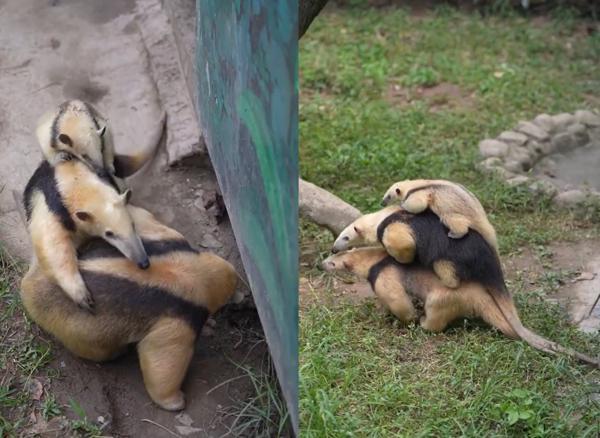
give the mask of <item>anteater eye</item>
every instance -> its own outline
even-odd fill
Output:
[[[106,231],[105,234],[106,237],[110,238],[114,237],[114,233],[111,231]]]
[[[396,191],[397,195],[400,195],[401,192],[400,189],[397,188]]]
[[[343,239],[344,241],[348,241],[349,239],[348,235],[347,237],[346,235]]]

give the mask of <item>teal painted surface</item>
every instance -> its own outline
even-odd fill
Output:
[[[298,429],[298,108],[298,0],[197,0],[196,64],[199,114],[203,132],[224,198],[283,392],[287,402],[296,434]]]

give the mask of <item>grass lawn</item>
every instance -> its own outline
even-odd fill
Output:
[[[394,182],[407,178],[444,178],[463,183],[479,197],[498,233],[501,251],[505,257],[525,246],[540,247],[554,241],[597,237],[597,208],[576,212],[549,212],[549,200],[529,193],[526,187],[509,187],[477,170],[478,141],[512,128],[519,120],[529,120],[541,113],[555,114],[600,106],[600,34],[587,35],[570,16],[533,20],[507,15],[482,18],[475,15],[463,15],[446,8],[413,16],[406,10],[348,7],[327,12],[317,18],[300,43],[300,176],[334,193],[366,213],[377,210],[385,190]],[[319,304],[302,306],[300,322],[301,393],[300,416],[303,437],[569,437],[600,436],[600,406],[592,394],[599,392],[600,374],[574,361],[552,358],[485,328],[456,329],[434,336],[414,327],[406,328],[390,317],[375,313],[372,303],[357,305],[329,301],[333,291],[323,290]],[[594,355],[600,353],[600,339],[571,330],[561,309],[533,297],[523,280],[510,285],[517,294],[517,307],[526,326],[552,339]],[[301,247],[304,277],[315,276],[314,265],[331,246],[331,236],[302,220]],[[563,274],[549,270],[539,280],[546,288],[557,289]]]

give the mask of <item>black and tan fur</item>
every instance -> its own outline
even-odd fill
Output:
[[[120,195],[110,184],[110,180],[103,180],[91,169],[79,160],[63,158],[52,167],[47,161],[42,161],[27,184],[23,196],[23,203],[34,254],[40,267],[48,277],[55,281],[74,302],[89,311],[93,312],[93,299],[78,269],[76,250],[91,237],[101,237],[124,253],[142,269],[148,268],[148,259],[127,207],[131,194],[131,189]]]
[[[35,323],[58,339],[66,348],[79,357],[98,362],[114,359],[126,351],[129,345],[136,344],[145,385],[152,400],[163,409],[171,411],[185,408],[185,399],[181,386],[193,355],[195,342],[206,320],[230,300],[238,284],[238,275],[232,265],[220,257],[207,253],[199,253],[191,247],[181,234],[161,224],[147,211],[130,205],[128,208],[143,239],[145,248],[151,259],[150,269],[142,270],[107,243],[99,239],[92,241],[80,249],[79,268],[82,276],[96,300],[96,314],[92,316],[79,310],[44,273],[34,262],[21,282],[21,296],[24,307]]]
[[[518,315],[511,295],[506,287],[499,257],[489,243],[477,232],[472,230],[462,239],[453,239],[448,236],[448,228],[442,224],[434,213],[428,210],[416,215],[409,213],[400,208],[389,214],[381,222],[374,221],[372,217],[382,219],[381,211],[366,219],[360,218],[344,230],[334,245],[334,253],[360,245],[382,245],[387,249],[385,245],[387,234],[393,234],[394,249],[405,254],[415,254],[411,262],[408,257],[398,261],[402,263],[416,262],[429,269],[433,269],[444,285],[452,289],[463,283],[475,282],[483,287],[491,296],[512,328],[520,338],[535,348],[548,353],[562,352],[578,358],[595,366],[599,366],[598,361],[573,350],[565,348],[538,335],[523,327]],[[340,237],[348,235],[353,238],[339,242]],[[385,211],[390,212],[390,206]]]
[[[445,180],[432,180],[421,179],[417,180],[407,180],[396,183],[390,187],[383,198],[382,205],[386,206],[392,202],[400,201],[404,210],[417,215],[428,209],[434,212],[445,226],[449,228],[448,237],[455,239],[460,239],[468,233],[469,229],[473,229],[483,236],[486,241],[498,252],[498,248],[496,231],[489,221],[482,205],[473,193],[460,184]]]
[[[151,144],[144,150],[132,155],[123,155],[115,153],[113,135],[105,117],[91,104],[78,100],[70,100],[44,113],[38,121],[36,128],[36,135],[44,156],[53,167],[61,158],[61,152],[66,152],[85,162],[101,176],[110,178],[122,194],[127,189],[123,179],[133,174],[153,157],[157,149],[164,130],[166,114],[162,114],[156,132],[151,139]]]
[[[388,310],[404,323],[419,322],[422,327],[433,332],[440,332],[446,329],[449,323],[459,318],[469,318],[480,317],[487,323],[513,339],[521,339],[506,320],[497,304],[483,286],[476,282],[463,282],[458,289],[451,289],[444,286],[434,272],[417,262],[409,264],[402,264],[389,255],[383,247],[366,247],[342,252],[331,256],[319,265],[319,269],[327,271],[346,271],[368,280],[375,294],[384,306]],[[415,306],[416,302],[423,303],[425,315],[420,315]]]

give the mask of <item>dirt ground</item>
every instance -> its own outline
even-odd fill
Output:
[[[92,101],[108,118],[113,130],[117,149],[123,153],[146,146],[162,110],[167,112],[167,129],[158,155],[153,164],[127,182],[134,192],[132,203],[150,210],[161,221],[179,231],[198,249],[215,253],[231,262],[247,282],[231,226],[227,218],[218,224],[210,203],[218,189],[217,180],[200,140],[196,117],[179,66],[168,17],[160,0],[113,0],[97,4],[88,0],[26,0],[19,2],[0,1],[0,92],[4,96],[0,105],[0,188],[0,243],[13,256],[27,261],[30,249],[27,234],[19,219],[12,196],[12,190],[21,191],[41,159],[41,154],[33,133],[36,119],[46,110],[68,99],[77,98]],[[69,405],[69,396],[85,411],[89,420],[107,424],[102,433],[118,438],[132,437],[173,437],[163,427],[181,436],[220,437],[227,433],[226,426],[219,424],[220,412],[236,399],[245,399],[250,393],[251,383],[246,377],[228,381],[244,374],[235,364],[259,370],[263,367],[267,348],[250,292],[242,283],[240,290],[245,296],[244,301],[225,307],[206,328],[197,343],[196,352],[183,388],[188,402],[183,417],[157,409],[146,393],[135,353],[106,364],[94,364],[78,359],[60,347],[54,350],[49,374],[56,377],[39,379],[47,393],[56,396],[59,403]],[[55,423],[47,424],[34,413],[25,424],[26,435],[45,429],[44,436],[65,436],[63,432],[57,432]],[[23,335],[24,318],[15,316],[5,334],[18,342]],[[51,338],[34,328],[41,340]],[[167,164],[180,161],[183,165],[172,168]],[[77,418],[72,409],[67,409],[68,417]]]

